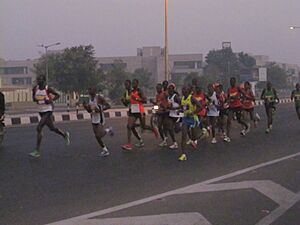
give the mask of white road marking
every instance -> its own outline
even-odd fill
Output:
[[[273,223],[276,220],[288,210],[299,201],[300,201],[300,192],[298,192],[298,193],[294,198],[287,202],[281,205],[276,209],[272,211],[269,215],[265,217],[256,224],[257,225],[269,225]],[[295,222],[297,222],[296,220]]]
[[[192,191],[196,192],[200,189],[204,187],[213,186],[218,187],[223,184],[211,184],[213,183],[239,175],[261,168],[292,158],[300,156],[300,152],[290,155],[274,160],[243,169],[232,173],[215,178],[192,185],[167,192],[149,197],[135,201],[127,203],[117,206],[102,210],[87,214],[60,221],[53,223],[47,225],[70,225],[77,224],[86,225],[90,218],[99,216],[118,211],[124,209],[143,204],[151,201],[169,196],[176,194],[182,194],[187,193]],[[276,215],[280,214],[279,216],[286,212],[290,207],[296,203],[299,197],[297,194],[296,197],[289,201],[276,199],[279,203],[286,202],[277,209],[279,211]],[[260,223],[256,225],[267,225],[271,223]],[[265,188],[261,186],[260,190],[267,192]],[[289,197],[294,196],[290,192],[288,195]],[[286,190],[282,191],[282,188],[281,191],[282,193],[286,193]],[[269,196],[274,195],[268,192]],[[242,184],[245,186],[246,183]],[[292,205],[291,201],[294,202]],[[243,183],[242,181],[238,183]]]
[[[168,214],[148,216],[132,217],[115,218],[99,219],[91,219],[86,222],[85,225],[115,225],[119,224],[124,225],[211,225],[201,214],[194,212],[196,213],[184,213]],[[78,223],[70,223],[70,225],[82,225],[80,222]]]

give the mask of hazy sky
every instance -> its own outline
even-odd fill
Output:
[[[36,45],[62,42],[60,48],[83,44],[93,44],[96,51],[96,56],[107,56],[136,55],[136,48],[144,46],[164,46],[164,0],[0,0],[0,57],[7,59],[14,59],[37,58],[42,50]],[[300,64],[300,29],[292,31],[288,29],[290,25],[300,25],[300,0],[169,0],[169,42],[170,54],[181,53],[201,53],[205,54],[211,49],[221,48],[221,41],[231,41],[233,50],[269,55],[274,60]]]

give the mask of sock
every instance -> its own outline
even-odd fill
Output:
[[[106,133],[110,132],[110,130],[111,129],[107,128],[105,130]]]
[[[108,151],[107,147],[105,145],[103,148],[104,151]]]

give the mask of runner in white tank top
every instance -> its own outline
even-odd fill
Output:
[[[212,84],[209,84],[208,87],[208,92],[206,97],[209,103],[208,104],[208,109],[207,116],[209,121],[208,121],[211,128],[212,134],[212,139],[211,143],[214,144],[217,142],[215,132],[216,134],[216,122],[219,115],[219,111],[218,107],[219,105],[219,101],[217,97],[217,95]]]
[[[107,133],[111,136],[113,136],[113,132],[111,127],[105,129],[104,126],[105,122],[105,118],[104,111],[110,108],[110,106],[105,99],[101,96],[96,94],[96,88],[92,87],[94,88],[89,88],[89,92],[90,98],[88,105],[85,101],[82,106],[90,113],[93,130],[94,133],[97,140],[97,141],[102,149],[101,153],[100,151],[100,156],[105,157],[103,156],[107,156],[110,154],[106,146],[103,142],[102,139]]]
[[[29,155],[35,158],[39,158],[41,153],[40,152],[40,147],[42,139],[42,130],[45,125],[52,131],[62,136],[65,140],[67,145],[71,144],[70,143],[70,136],[68,132],[65,132],[55,127],[52,112],[53,114],[53,102],[59,98],[59,94],[45,84],[45,78],[43,77],[38,77],[37,80],[38,85],[34,87],[32,91],[33,95],[33,101],[37,103],[38,105],[39,113],[41,118],[37,127],[37,142],[36,147],[33,152],[32,151]]]

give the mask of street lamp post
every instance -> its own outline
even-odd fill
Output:
[[[165,0],[165,80],[169,80],[168,62],[168,0]]]
[[[43,47],[45,49],[46,63],[46,83],[48,83],[49,76],[48,61],[48,48],[54,46],[62,44],[59,42],[56,43],[50,44],[49,45],[45,45],[43,44],[39,45],[39,47]]]

